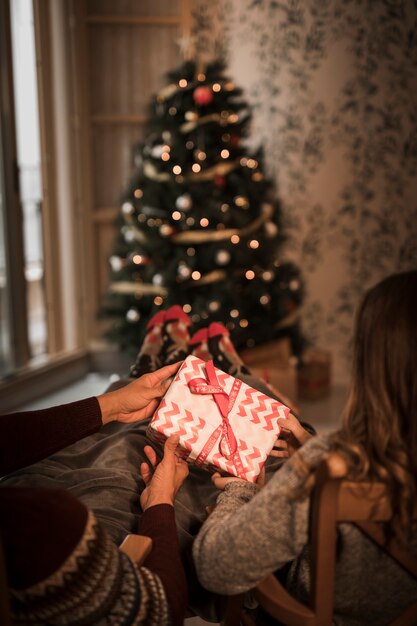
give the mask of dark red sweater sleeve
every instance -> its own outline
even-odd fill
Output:
[[[96,397],[92,397],[83,400],[55,407],[0,416],[0,477],[36,462],[79,440],[99,430],[102,424],[100,407]]]
[[[187,603],[187,586],[185,574],[180,554],[180,549],[175,520],[174,508],[168,504],[160,504],[145,510],[140,519],[138,530],[138,534],[148,536],[152,539],[152,551],[143,564],[159,576],[164,586],[171,612],[172,623],[176,626],[182,626],[184,620]]]

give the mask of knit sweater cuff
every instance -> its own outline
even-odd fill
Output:
[[[260,491],[260,486],[254,483],[246,482],[248,481],[232,481],[226,484],[224,491],[244,499],[249,500]]]
[[[152,506],[144,511],[141,517],[139,524],[138,533],[144,535],[151,537],[165,534],[166,530],[169,529],[175,528],[175,521],[174,506],[167,504],[157,504],[159,505]]]

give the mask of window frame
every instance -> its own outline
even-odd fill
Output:
[[[9,0],[1,3],[0,26],[1,111],[2,133],[1,142],[5,199],[5,248],[9,302],[10,340],[12,348],[12,371],[0,380],[0,402],[2,411],[11,410],[78,378],[90,371],[85,309],[86,287],[83,266],[83,243],[81,235],[84,229],[80,208],[81,197],[78,172],[75,167],[77,113],[74,109],[76,102],[74,98],[67,103],[64,96],[70,92],[73,69],[69,35],[65,35],[70,18],[67,12],[67,4],[41,0],[33,0],[41,152],[42,156],[42,211],[48,346],[48,355],[29,359],[26,287],[24,271],[23,217],[20,204],[15,131],[10,12]],[[68,192],[68,181],[72,181],[70,196],[66,201],[64,194]],[[67,63],[66,71],[62,73],[62,63]],[[60,136],[54,131],[59,122]],[[52,20],[59,33],[53,33]],[[73,289],[68,293],[69,283]]]

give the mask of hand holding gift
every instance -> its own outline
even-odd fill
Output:
[[[151,440],[161,443],[171,434],[177,434],[179,438],[179,454],[189,462],[212,471],[224,472],[255,483],[280,431],[278,419],[288,417],[289,410],[286,406],[216,368],[211,361],[205,362],[193,356],[189,356],[182,365],[169,389],[165,395],[148,428],[147,434]]]

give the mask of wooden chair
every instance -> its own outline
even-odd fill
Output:
[[[343,479],[345,472],[345,464],[341,457],[333,454],[317,468],[316,481],[312,496],[312,525],[310,531],[312,553],[311,558],[311,587],[308,607],[301,603],[288,593],[272,573],[251,592],[261,607],[279,623],[289,626],[331,626],[334,598],[337,524],[341,522],[352,522],[368,537],[384,550],[407,571],[417,579],[417,557],[401,547],[396,540],[392,540],[386,545],[380,523],[389,520],[391,516],[391,507],[383,484],[355,483]],[[247,626],[254,626],[256,622],[252,612],[242,610],[244,594],[229,598],[222,623],[226,626],[236,626],[240,624]],[[414,602],[393,621],[390,626],[409,626],[417,623],[417,602]],[[414,515],[417,520],[417,506]]]
[[[125,539],[121,545],[120,550],[127,554],[139,567],[142,564],[151,551],[152,547],[152,539],[146,536],[129,534]],[[2,542],[0,536],[0,626],[12,626],[8,587]]]

